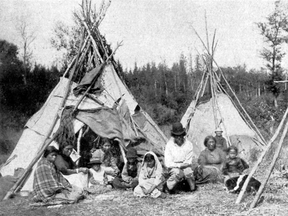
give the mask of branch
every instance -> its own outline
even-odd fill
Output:
[[[123,42],[122,40],[119,44],[118,42],[116,47],[110,56],[107,56],[109,57],[105,60],[108,61],[110,60],[110,57],[111,59],[119,47],[123,46]]]
[[[288,83],[288,80],[283,80],[281,81],[272,81],[275,83]]]

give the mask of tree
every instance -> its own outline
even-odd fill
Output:
[[[33,54],[31,47],[32,44],[36,38],[35,34],[35,30],[32,28],[32,24],[29,20],[29,16],[23,14],[16,18],[16,29],[20,37],[21,41],[21,46],[23,50],[22,51],[21,58],[23,62],[24,73],[23,76],[23,81],[26,86],[27,83],[27,75],[31,67],[32,62],[31,61]]]
[[[0,67],[1,65],[10,64],[18,64],[19,62],[18,58],[17,57],[18,53],[18,49],[16,45],[13,44],[8,42],[5,40],[0,40]]]
[[[18,82],[22,82],[23,84],[23,79],[21,75],[21,69],[22,69],[21,65],[21,61],[17,58],[18,52],[18,47],[14,44],[10,43],[5,40],[0,40],[0,87],[1,95],[2,93],[3,94],[4,88],[5,86],[13,84],[13,82],[17,83]],[[0,99],[4,99],[3,96]]]
[[[269,78],[266,83],[268,89],[274,96],[274,106],[276,107],[278,106],[277,99],[281,91],[280,85],[273,82],[277,80],[282,80],[282,74],[283,70],[281,67],[281,62],[283,58],[286,53],[281,49],[283,44],[288,42],[288,38],[287,34],[288,26],[288,19],[287,15],[283,9],[281,5],[280,1],[275,1],[275,8],[273,12],[267,18],[266,22],[260,22],[256,24],[260,30],[260,34],[264,37],[264,41],[267,45],[267,49],[265,46],[261,54],[261,55],[267,62],[266,66],[271,73]]]
[[[50,41],[53,47],[57,49],[57,51],[61,51],[63,54],[61,61],[64,65],[62,66],[67,66],[68,64],[77,53],[81,42],[81,24],[79,23],[78,22],[76,18],[74,20],[74,25],[70,26],[67,25],[62,22],[57,22],[55,27],[54,30],[54,34]]]

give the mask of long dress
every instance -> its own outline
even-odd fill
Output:
[[[149,154],[153,155],[155,162],[155,166],[152,168],[147,167],[147,165],[143,160],[141,167],[141,169],[139,175],[139,184],[135,187],[134,191],[134,195],[139,197],[143,197],[150,196],[153,198],[158,198],[161,194],[160,187],[163,180],[163,174],[162,176],[163,169],[161,164],[158,158],[155,153],[150,151],[145,154],[144,159],[147,154]],[[143,191],[143,189],[148,190],[155,185],[157,186],[152,192],[151,194],[147,194],[147,196]]]
[[[198,171],[196,181],[197,184],[201,183],[212,182],[223,181],[223,177],[221,173],[221,167],[224,162],[226,159],[226,155],[221,149],[217,148],[212,151],[206,148],[200,154],[198,160],[198,164],[202,166],[202,170],[196,170]]]

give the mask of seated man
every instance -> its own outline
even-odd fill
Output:
[[[195,191],[195,181],[193,176],[193,172],[191,166],[192,165],[193,147],[192,143],[185,138],[186,133],[185,130],[180,122],[173,124],[171,135],[172,136],[168,142],[165,149],[165,165],[167,168],[170,176],[167,181],[167,187],[170,193],[174,191],[176,184],[185,179],[188,183],[191,191]]]
[[[121,177],[117,177],[113,180],[113,184],[114,188],[121,189],[127,189],[131,188],[134,189],[138,184],[138,179],[141,167],[141,163],[136,159],[138,158],[137,151],[135,148],[129,147],[131,148],[128,148],[126,156],[127,160],[126,164],[125,164],[121,174]]]

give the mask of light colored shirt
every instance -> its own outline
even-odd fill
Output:
[[[93,176],[94,181],[101,185],[104,185],[105,183],[105,177],[106,177],[104,169],[100,169],[99,171],[96,171],[92,168],[90,168],[89,171],[92,176],[91,175],[91,179]],[[90,188],[93,184],[93,182],[92,184],[90,180],[89,182],[89,186]]]
[[[166,144],[164,157],[165,161],[165,165],[167,168],[171,168],[176,167],[180,168],[181,165],[185,163],[190,164],[192,164],[193,150],[193,144],[189,141],[186,138],[185,140],[183,144],[184,145],[179,146],[176,144],[173,137],[171,137],[167,144]]]

